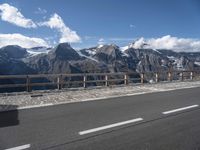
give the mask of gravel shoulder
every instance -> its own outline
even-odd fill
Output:
[[[58,91],[57,90],[51,91],[37,91],[30,93],[25,93],[27,92],[22,93],[2,94],[0,96],[0,112],[5,111],[20,109],[27,109],[37,107],[41,107],[61,104],[79,102],[93,100],[107,99],[108,98],[124,96],[137,95],[141,94],[157,92],[174,90],[178,89],[189,88],[200,87],[200,81],[186,81],[184,82],[178,82],[164,83],[136,85],[121,86],[111,87],[94,88],[78,89],[69,89]]]

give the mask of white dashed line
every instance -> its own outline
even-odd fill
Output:
[[[168,111],[162,112],[162,114],[168,114],[177,112],[189,109],[194,108],[200,106],[198,105],[193,105],[185,107],[172,110]]]
[[[24,145],[16,147],[5,149],[6,150],[22,150],[30,148],[32,146],[29,144],[25,144],[27,145]]]
[[[79,135],[83,135],[95,132],[107,129],[120,126],[132,123],[141,121],[144,119],[142,118],[137,118],[135,119],[129,120],[117,123],[104,126],[95,128],[93,129],[91,129],[79,132]]]

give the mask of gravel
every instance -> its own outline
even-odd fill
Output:
[[[133,85],[123,86],[107,87],[95,88],[77,89],[73,90],[67,89],[59,91],[58,90],[48,91],[37,91],[30,93],[23,92],[19,93],[5,94],[5,93],[0,95],[0,111],[5,111],[19,109],[26,109],[36,107],[40,107],[59,104],[70,103],[85,101],[94,100],[104,99],[114,97],[125,96],[142,94],[156,92],[173,90],[187,88],[200,87],[200,81],[188,81],[184,82],[175,82],[167,83],[147,84]]]

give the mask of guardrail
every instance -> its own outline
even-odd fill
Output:
[[[127,85],[131,83],[141,83],[141,84],[149,82],[159,82],[166,81],[181,80],[179,81],[188,80],[193,80],[199,78],[200,74],[200,72],[194,71],[173,71],[169,72],[149,72],[139,73],[135,72],[105,73],[91,73],[69,74],[48,74],[26,75],[0,75],[0,89],[4,89],[3,92],[7,91],[11,88],[16,88],[11,91],[14,91],[19,88],[23,91],[31,92],[32,90],[43,89],[59,89],[75,87],[82,87],[86,88],[90,86],[109,86],[114,85],[123,84]]]

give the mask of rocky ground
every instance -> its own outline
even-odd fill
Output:
[[[98,100],[113,97],[125,96],[141,94],[148,93],[164,91],[179,89],[185,88],[200,87],[200,81],[186,81],[184,82],[178,82],[164,83],[136,85],[122,86],[97,88],[77,89],[72,89],[70,90],[68,89],[60,91],[40,91],[29,93],[19,93],[5,94],[5,93],[0,95],[0,111],[4,111],[16,109],[26,109],[35,107],[39,107],[59,104],[68,103],[78,102],[92,100]]]

